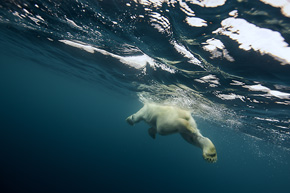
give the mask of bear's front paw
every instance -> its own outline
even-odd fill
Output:
[[[134,124],[133,120],[133,116],[131,116],[133,115],[129,116],[126,120],[129,124],[133,126]]]
[[[215,163],[217,160],[217,153],[215,149],[216,148],[211,148],[207,150],[204,150],[203,154],[203,158],[207,161],[211,163]]]

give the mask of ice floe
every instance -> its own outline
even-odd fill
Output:
[[[202,7],[216,7],[224,5],[226,2],[226,0],[186,0],[186,2],[190,2],[189,3],[198,5]]]
[[[217,94],[216,96],[221,99],[224,100],[232,100],[239,99],[244,102],[245,100],[245,96],[238,95],[233,93],[229,93],[231,94]]]
[[[163,33],[165,32],[170,33],[170,23],[168,19],[160,14],[161,13],[153,12],[149,14],[150,18],[150,22],[153,27],[156,28],[159,32]]]
[[[193,27],[200,27],[207,26],[207,21],[204,20],[200,18],[196,17],[186,17],[185,22],[186,20],[187,24]]]
[[[267,87],[260,85],[262,84],[259,84],[255,85],[245,85],[242,87],[247,88],[251,91],[257,91],[264,92],[267,94],[263,96],[265,96],[275,97],[281,99],[290,99],[290,94],[288,93],[283,92],[276,90],[272,90]],[[264,95],[260,95],[262,96]]]
[[[230,12],[229,15],[233,17],[237,17],[238,15],[238,11],[236,10],[234,10]]]
[[[289,17],[290,17],[290,1],[288,0],[259,0],[262,2],[266,4],[268,4],[274,7],[282,8],[281,9],[281,11],[284,16]]]
[[[181,0],[134,0],[135,3],[138,3],[146,6],[161,7],[163,3],[171,4],[173,6],[178,2],[182,8],[183,7],[185,9],[189,8],[186,4],[187,1],[188,3],[198,5],[202,7],[216,7],[224,5],[226,2],[226,0],[185,0],[185,2]]]
[[[227,49],[226,49],[224,45],[220,40],[212,38],[213,39],[208,39],[205,43],[201,43],[205,46],[201,47],[206,51],[210,52],[212,56],[211,55],[211,59],[217,58],[221,58],[223,57],[228,60],[228,61],[233,62],[235,61],[233,57],[229,55],[229,53]]]
[[[74,22],[74,21],[67,18],[65,18],[67,22],[70,26],[81,30],[83,28],[79,26]]]
[[[195,64],[203,68],[202,64],[201,66],[201,61],[200,61],[189,51],[182,45],[178,44],[176,41],[172,41],[171,44],[173,44],[173,45],[177,52],[178,52],[184,56],[185,57],[189,59],[189,61],[187,62],[194,64]]]
[[[98,52],[104,55],[107,55],[119,60],[121,62],[132,67],[140,70],[144,69],[147,64],[155,70],[157,68],[155,67],[161,68],[161,69],[170,73],[175,73],[175,70],[162,63],[156,63],[152,58],[145,54],[140,55],[128,56],[122,56],[108,52],[108,51],[98,48],[80,41],[73,40],[58,40],[61,42],[68,45],[81,49],[90,53],[93,53]]]
[[[266,28],[262,28],[248,22],[244,19],[238,18],[231,18],[224,19],[221,23],[222,27],[213,32],[214,33],[225,35],[236,41],[240,44],[239,48],[247,51],[252,50],[259,52],[262,54],[266,54],[281,62],[281,65],[290,64],[290,48],[283,38],[280,33]]]
[[[218,87],[216,86],[220,85],[219,80],[215,75],[211,75],[211,74],[206,76],[199,78],[201,79],[193,79],[197,82],[204,83],[208,83],[210,87]]]
[[[147,6],[161,7],[163,3],[165,3],[169,1],[167,0],[134,0],[135,2],[136,3],[137,3]]]
[[[101,49],[95,47],[84,43],[80,41],[62,40],[58,40],[61,42],[71,46],[74,47],[81,49],[90,53],[98,52],[104,55],[108,55],[119,60],[123,63],[135,68],[138,69],[144,68],[147,64],[147,62],[150,66],[154,66],[155,65],[153,59],[147,55],[146,54],[134,56],[120,56],[109,52],[105,50]]]
[[[183,11],[187,16],[191,16],[191,17],[195,16],[195,14],[193,10],[186,4],[188,3],[181,1],[183,0],[178,0],[180,7],[181,11]]]

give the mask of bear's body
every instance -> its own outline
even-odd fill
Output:
[[[150,136],[155,139],[157,133],[160,135],[167,135],[176,133],[180,133],[181,135],[187,142],[200,148],[203,150],[203,155],[204,159],[210,162],[217,162],[217,156],[215,147],[211,141],[211,140],[201,135],[200,131],[197,128],[197,126],[189,111],[173,106],[163,105],[152,103],[146,103],[138,112],[130,116],[126,119],[129,124],[133,125],[138,122],[143,120],[152,127],[147,130]]]

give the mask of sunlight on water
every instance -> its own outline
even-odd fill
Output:
[[[69,172],[63,179],[80,176],[86,181],[79,184],[87,184],[91,176],[100,174],[102,180],[94,178],[88,192],[92,192],[91,187],[99,186],[108,188],[105,192],[127,192],[128,186],[134,192],[193,192],[192,187],[207,187],[196,190],[204,192],[271,192],[283,193],[289,178],[290,128],[290,21],[290,4],[289,0],[126,0],[88,0],[56,1],[51,0],[11,1],[5,0],[0,2],[1,80],[0,113],[0,122],[6,130],[2,130],[3,165],[7,175],[7,187],[14,187],[10,179],[14,179],[13,173],[24,171],[21,176],[28,176],[26,181],[37,182],[36,178],[27,175],[29,170],[44,181],[38,186],[51,187],[50,181],[42,176],[42,169],[49,180],[54,179],[47,170]],[[145,102],[152,102],[176,106],[190,111],[203,132],[215,142],[219,155],[219,160],[213,167],[206,164],[196,157],[195,150],[184,145],[178,137],[172,136],[149,141],[146,131],[147,127],[141,124],[130,130],[124,119],[135,111]],[[82,84],[88,84],[94,87],[91,92],[84,90]],[[207,188],[209,179],[213,179],[211,188]],[[58,74],[60,79],[53,75],[46,75],[51,72]],[[45,164],[46,169],[37,165]],[[57,184],[66,184],[60,180]],[[64,79],[70,83],[63,83]],[[34,167],[39,168],[38,173]],[[264,183],[272,181],[276,183]],[[113,182],[113,186],[107,182]]]

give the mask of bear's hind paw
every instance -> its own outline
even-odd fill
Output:
[[[216,153],[212,153],[214,154],[204,154],[203,156],[204,160],[205,160],[210,163],[215,163],[217,161],[217,157]]]

